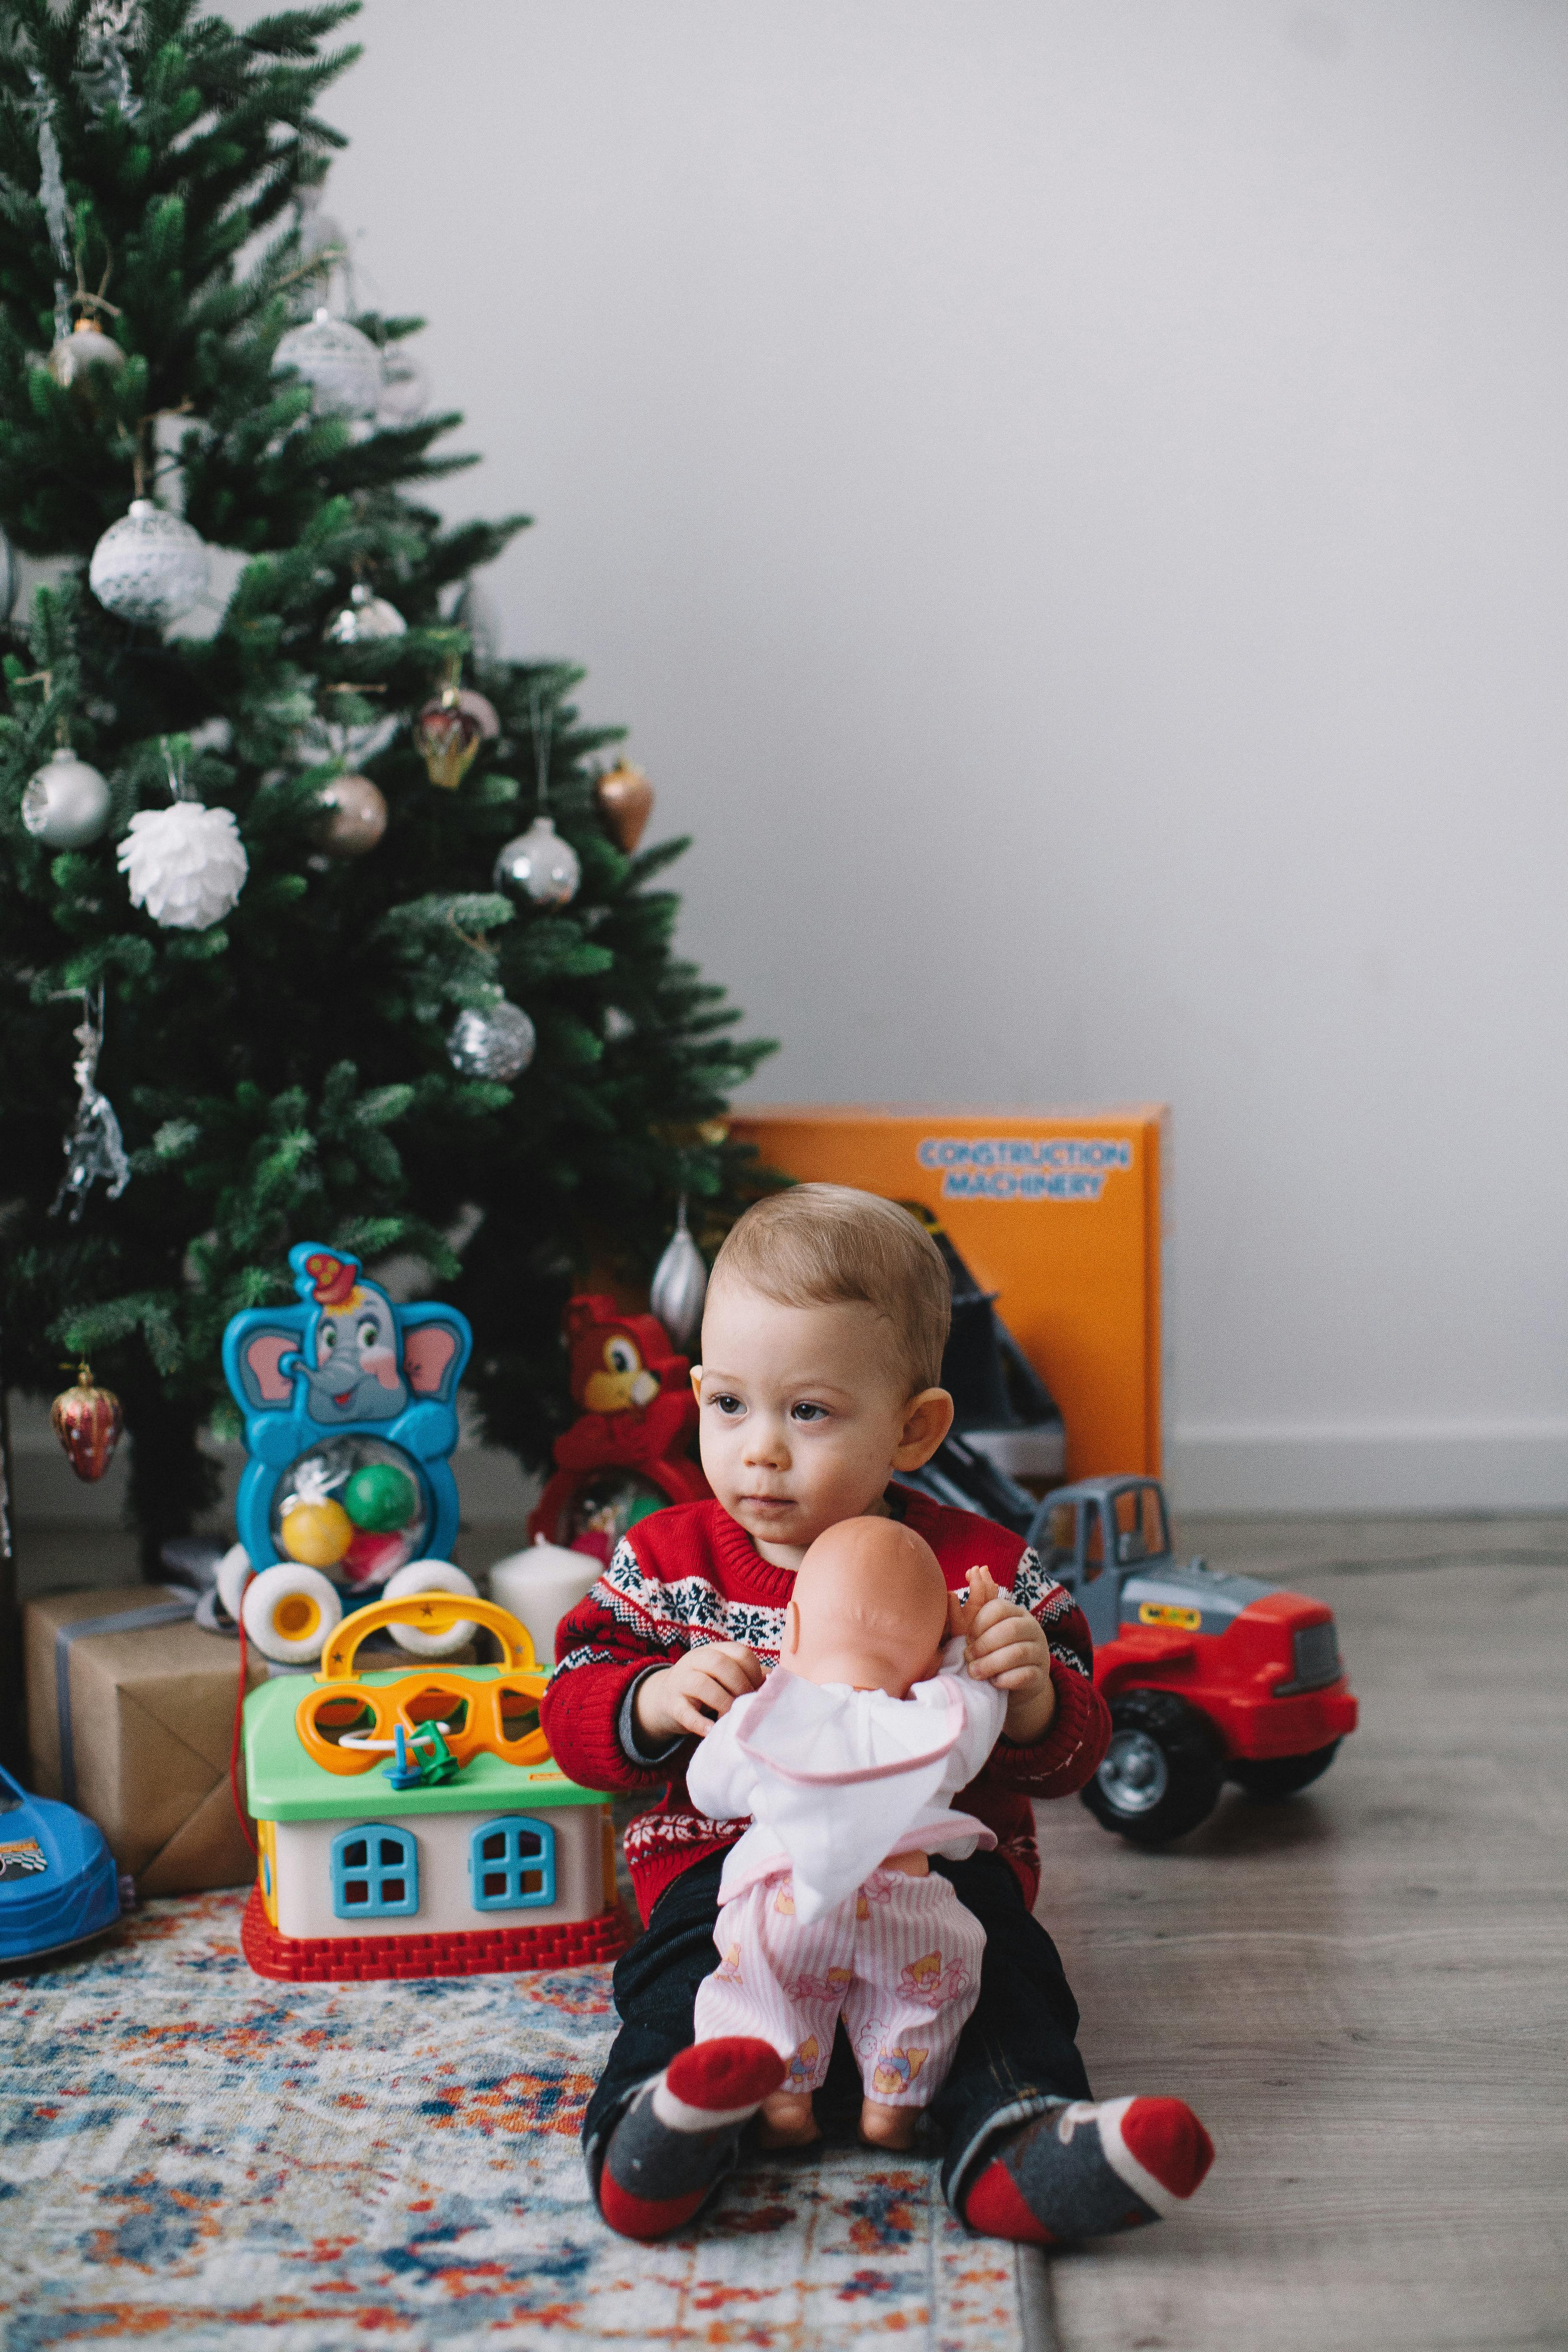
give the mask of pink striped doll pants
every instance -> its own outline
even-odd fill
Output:
[[[694,2012],[697,2042],[740,2034],[771,2042],[790,2066],[781,2090],[804,2093],[818,2088],[826,2075],[837,2019],[842,2015],[868,2098],[889,2106],[924,2107],[941,2088],[961,2032],[977,2000],[984,1932],[943,1877],[876,1869],[854,1895],[806,1925],[796,1918],[788,1869],[749,1885],[721,1909],[714,1934],[721,1965],[699,1988]]]

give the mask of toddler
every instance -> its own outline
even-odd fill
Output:
[[[786,2063],[770,2040],[736,2033],[694,2044],[694,2003],[711,1969],[724,1860],[752,1823],[711,1817],[690,1797],[685,1775],[713,1726],[778,1666],[797,1571],[816,1538],[845,1520],[887,1517],[924,1538],[954,1591],[981,1566],[999,1588],[965,1630],[967,1673],[1004,1696],[1003,1734],[959,1802],[996,1840],[993,1850],[930,1862],[978,1924],[984,1941],[978,1997],[929,2116],[945,2140],[941,2180],[952,2210],[977,2231],[1039,2243],[1074,2241],[1153,2221],[1194,2190],[1213,2157],[1203,2126],[1180,2101],[1126,2097],[1094,2105],[1074,2038],[1079,2014],[1052,1941],[1031,1915],[1039,1878],[1030,1801],[1074,1793],[1100,1765],[1110,1735],[1081,1613],[1019,1538],[975,1515],[942,1507],[898,1482],[937,1451],[953,1418],[939,1373],[950,1315],[948,1275],[935,1244],[898,1205],[847,1188],[803,1184],[758,1202],[733,1227],[714,1265],[695,1370],[701,1458],[713,1498],[654,1513],[627,1533],[587,1599],[562,1621],[542,1721],[559,1765],[585,1787],[659,1796],[627,1831],[625,1851],[647,1929],[614,1971],[620,2032],[584,2120],[588,2171],[605,2219],[624,2235],[651,2239],[688,2223],[737,2160],[742,2129],[785,2081]]]

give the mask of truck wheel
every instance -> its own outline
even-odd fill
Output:
[[[1332,1762],[1340,1744],[1337,1739],[1316,1750],[1293,1756],[1262,1759],[1234,1759],[1229,1768],[1230,1776],[1252,1797],[1262,1800],[1279,1800],[1293,1794],[1318,1780]]]
[[[1133,1690],[1111,1700],[1112,1738],[1103,1764],[1081,1792],[1082,1800],[1102,1825],[1142,1845],[1156,1845],[1188,1832],[1207,1817],[1217,1801],[1226,1771],[1222,1742],[1205,1719],[1184,1699],[1165,1692]]]

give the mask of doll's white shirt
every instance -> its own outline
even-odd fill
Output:
[[[808,1922],[847,1896],[891,1853],[939,1850],[961,1858],[996,1843],[993,1832],[972,1816],[952,1811],[948,1801],[981,1771],[1003,1728],[1005,1695],[968,1675],[961,1635],[945,1645],[938,1675],[915,1685],[906,1700],[839,1684],[818,1685],[776,1667],[763,1688],[736,1700],[700,1742],[687,1771],[687,1786],[693,1804],[715,1821],[752,1816],[752,1825],[730,1851],[721,1877],[719,1900],[727,1903],[748,1885],[786,1868],[792,1871],[796,1916]],[[828,1778],[804,1783],[789,1776],[802,1769]],[[955,1726],[951,1746],[932,1759]]]

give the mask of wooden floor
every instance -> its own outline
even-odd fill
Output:
[[[1084,2012],[1082,2042],[1096,2093],[1169,2092],[1192,2100],[1219,2149],[1214,2173],[1189,2211],[1145,2234],[1022,2266],[1029,2352],[1486,2352],[1568,2346],[1568,1519],[1188,1521],[1184,1546],[1331,1601],[1363,1720],[1320,1787],[1281,1806],[1256,1806],[1229,1792],[1210,1824],[1165,1854],[1145,1854],[1104,1833],[1075,1800],[1043,1810],[1044,1916],[1058,1940]],[[130,1548],[22,1533],[24,1589],[132,1577]],[[473,1529],[459,1554],[476,1570],[519,1540],[518,1529]]]
[[[1034,2305],[1033,2352],[1487,2352],[1568,2342],[1568,1520],[1187,1522],[1185,1546],[1331,1601],[1363,1719],[1319,1787],[1280,1806],[1257,1806],[1230,1791],[1209,1824],[1162,1855],[1142,1854],[1105,1833],[1076,1801],[1043,1809],[1044,1916],[1058,1938],[1084,2011],[1081,2040],[1097,2095],[1142,2089],[1188,2097],[1216,2141],[1215,2168],[1189,2211],[1145,2234],[1056,2258]]]

